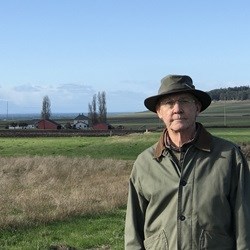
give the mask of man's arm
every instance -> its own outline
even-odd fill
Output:
[[[138,181],[133,181],[133,177],[131,177],[129,181],[129,190],[127,208],[126,218],[125,229],[125,249],[128,250],[136,250],[145,249],[143,244],[144,238],[144,219],[147,202],[144,197],[140,194],[138,185]]]
[[[237,176],[238,180],[235,198],[235,206],[234,210],[235,226],[235,231],[237,250],[243,250],[250,249],[250,169],[248,164],[245,158],[241,152],[240,153],[237,160],[237,166],[239,171]]]

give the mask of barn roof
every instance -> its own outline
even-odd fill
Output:
[[[42,119],[39,121],[37,122],[39,123],[45,120],[55,125],[61,125],[55,121],[54,121],[50,119]]]

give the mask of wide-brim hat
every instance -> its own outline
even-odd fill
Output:
[[[206,92],[199,90],[195,89],[195,87],[192,80],[190,76],[184,75],[168,75],[161,80],[161,85],[158,92],[158,95],[156,95],[149,97],[144,100],[144,104],[146,108],[153,112],[156,112],[156,107],[160,98],[167,95],[177,93],[188,93],[192,94],[198,99],[201,104],[201,111],[204,111],[211,103],[211,97]]]

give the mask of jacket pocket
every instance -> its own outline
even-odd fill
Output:
[[[144,240],[144,246],[146,250],[169,250],[168,243],[165,231],[163,229],[159,234],[150,236],[150,237]]]
[[[200,250],[235,250],[235,241],[231,238],[229,236],[216,233],[210,231],[202,230],[199,241]]]

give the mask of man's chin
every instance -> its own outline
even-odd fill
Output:
[[[173,126],[175,127],[171,127],[171,130],[176,133],[179,133],[184,132],[188,129],[183,126]]]
[[[171,125],[171,129],[177,131],[181,131],[187,129],[187,127],[186,123],[185,123],[181,120],[177,120],[179,121],[174,121]]]

